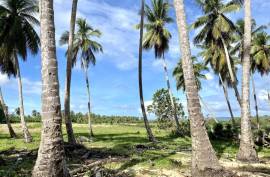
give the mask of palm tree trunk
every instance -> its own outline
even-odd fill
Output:
[[[219,73],[219,77],[223,88],[224,94],[227,104],[231,117],[233,130],[234,128],[235,130],[235,125],[236,125],[233,113],[229,99],[228,95],[227,84],[224,83],[220,74]]]
[[[225,53],[226,59],[227,64],[230,76],[230,77],[234,91],[235,91],[235,95],[240,106],[241,108],[241,99],[236,83],[235,75],[232,69],[232,67],[229,54],[226,44],[223,38],[221,36],[221,38],[223,45]]]
[[[251,129],[250,110],[250,99],[249,101],[250,93],[250,64],[250,60],[251,38],[251,4],[250,0],[246,0],[244,1],[245,13],[245,22],[244,43],[244,54],[243,61],[242,88],[242,95],[241,116],[241,132],[240,147],[237,155],[237,159],[241,161],[247,161],[249,162],[258,161],[258,157],[256,152],[252,133]]]
[[[63,143],[62,126],[61,108],[59,92],[58,66],[56,56],[55,34],[54,19],[53,0],[40,0],[40,15],[41,27],[40,25],[41,33],[41,55],[42,69],[41,67],[42,75],[42,127],[41,140],[37,158],[32,174],[33,177],[68,177],[70,176],[66,166],[64,147]]]
[[[0,104],[3,110],[6,122],[9,132],[11,138],[17,138],[17,136],[12,127],[10,121],[8,113],[8,108],[5,104],[2,93],[1,88],[0,86]]]
[[[184,8],[184,4],[183,0],[174,0],[174,5],[176,13],[180,44],[180,48],[182,56],[182,62],[185,84],[187,100],[191,131],[192,143],[192,176],[196,177],[209,176],[222,176],[218,172],[222,170],[222,168],[218,161],[218,159],[212,146],[209,139],[205,126],[205,122],[201,111],[201,107],[198,94],[198,89],[196,84],[194,72],[191,57],[191,53],[190,49],[188,28],[186,22],[186,18]]]
[[[90,103],[91,99],[90,98],[90,90],[89,83],[88,74],[87,67],[85,61],[85,59],[83,58],[81,58],[82,61],[85,74],[86,84],[88,99],[88,119],[89,133],[89,137],[90,139],[94,136],[92,127],[91,118],[91,107]]]
[[[17,55],[16,54],[14,55],[15,59],[15,63],[17,71],[18,87],[19,93],[20,109],[20,114],[21,124],[23,132],[24,138],[26,143],[28,143],[32,142],[32,138],[30,133],[27,127],[26,120],[25,122],[24,109],[23,97],[22,84],[20,70],[20,68]]]
[[[174,117],[176,124],[177,131],[181,134],[181,130],[179,120],[177,116],[177,111],[174,103],[173,96],[170,85],[170,82],[168,74],[167,65],[163,54],[162,61],[163,59],[163,64],[165,76],[166,81],[168,90],[169,92],[170,99],[171,105],[172,108],[174,113]]]
[[[144,6],[145,1],[143,0],[142,0],[141,9],[141,14],[140,31],[140,37],[139,52],[138,69],[138,73],[139,89],[139,93],[141,109],[144,121],[145,126],[147,133],[149,141],[153,142],[157,142],[156,141],[155,137],[154,137],[148,121],[146,112],[144,102],[143,91],[142,74],[142,47],[143,35],[144,17]]]
[[[260,123],[259,119],[258,106],[257,100],[256,89],[254,79],[253,73],[251,73],[252,84],[253,92],[255,106],[256,114],[257,125],[257,129],[260,130]]]
[[[78,0],[73,0],[72,3],[72,8],[70,24],[69,42],[68,47],[67,61],[66,76],[65,94],[64,103],[64,111],[65,121],[68,138],[68,142],[72,144],[76,144],[76,140],[73,132],[72,123],[70,116],[70,96],[72,69],[72,52],[74,36],[75,26],[76,19],[77,5]]]

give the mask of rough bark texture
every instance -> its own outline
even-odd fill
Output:
[[[66,73],[66,81],[65,90],[64,107],[64,111],[65,121],[68,138],[68,142],[72,144],[76,144],[76,140],[73,132],[72,123],[70,116],[70,92],[71,86],[72,66],[72,50],[69,50],[73,48],[74,33],[75,29],[76,16],[77,8],[77,4],[78,0],[73,0],[72,3],[72,7],[70,25],[69,39],[68,46],[67,62]]]
[[[237,159],[241,161],[247,161],[249,162],[258,161],[258,157],[256,152],[253,138],[251,129],[250,110],[250,102],[249,98],[250,94],[250,60],[251,38],[251,4],[250,0],[246,0],[244,1],[245,13],[245,22],[244,43],[244,48],[243,67],[242,82],[242,96],[241,117],[241,135],[240,146],[239,151],[237,155]]]
[[[20,109],[20,113],[21,125],[23,132],[25,142],[28,143],[32,142],[32,137],[27,127],[26,120],[25,122],[24,109],[23,97],[22,84],[20,70],[20,68],[17,55],[15,53],[15,61],[17,72],[18,85],[19,95]]]
[[[171,106],[174,112],[174,118],[176,123],[176,127],[178,132],[181,133],[180,125],[179,120],[177,116],[177,112],[176,107],[174,103],[173,96],[173,94],[171,90],[169,77],[168,74],[167,65],[164,57],[163,55],[162,61],[163,59],[163,64],[165,76],[167,86],[169,93],[170,98]]]
[[[139,89],[139,93],[141,109],[144,121],[145,126],[147,133],[149,141],[154,142],[156,141],[155,137],[154,137],[148,121],[146,112],[144,102],[143,91],[142,74],[142,53],[143,49],[142,47],[143,39],[143,35],[144,17],[144,7],[145,1],[143,0],[141,2],[141,14],[140,31],[140,35],[139,48],[139,52],[138,69],[138,73]]]
[[[233,128],[235,128],[235,121],[233,113],[229,99],[227,87],[227,84],[224,83],[220,74],[219,73],[219,77],[223,88],[224,94],[227,104],[231,117],[232,123]]]
[[[88,75],[87,67],[84,59],[82,57],[81,61],[82,60],[84,72],[85,72],[86,85],[88,100],[88,119],[89,133],[89,137],[90,139],[94,136],[92,127],[91,118],[91,106],[90,102],[91,104],[90,93],[90,89]]]
[[[259,116],[258,105],[257,100],[256,89],[255,85],[254,78],[253,74],[251,73],[252,84],[254,101],[255,105],[256,117],[257,125],[257,129],[260,130],[260,123]]]
[[[222,41],[225,53],[227,65],[229,72],[230,77],[232,84],[233,87],[235,92],[235,95],[240,106],[241,108],[241,99],[236,83],[236,81],[234,73],[232,69],[232,65],[230,59],[229,53],[225,42],[223,38],[222,37]]]
[[[188,111],[190,120],[192,143],[192,176],[196,177],[211,176],[223,176],[226,174],[222,175],[218,172],[223,170],[218,161],[217,157],[211,144],[205,127],[204,125],[205,123],[203,116],[201,112],[201,106],[199,101],[198,90],[195,79],[191,57],[191,53],[189,43],[189,37],[188,30],[186,22],[186,18],[184,10],[184,5],[183,0],[174,0],[174,5],[176,12],[177,22],[180,40],[180,48],[182,56],[182,63],[184,75],[186,92],[188,107]],[[214,175],[217,173],[219,175]]]
[[[42,127],[41,140],[37,159],[32,174],[33,177],[65,177],[70,176],[66,167],[65,156],[63,145],[63,140],[61,124],[62,122],[61,113],[61,109],[59,93],[58,66],[56,57],[55,36],[54,17],[53,4],[53,0],[40,0],[40,10],[41,32],[41,51],[42,73]]]
[[[1,89],[1,86],[0,89],[0,106],[1,106],[4,113],[5,118],[6,122],[9,132],[11,138],[16,138],[17,136],[11,125],[8,113],[8,108],[5,103],[3,97]]]

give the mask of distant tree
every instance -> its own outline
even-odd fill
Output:
[[[156,115],[158,122],[159,129],[160,128],[167,128],[172,127],[175,121],[174,118],[175,113],[174,111],[176,110],[177,117],[179,118],[183,118],[185,114],[184,115],[183,107],[181,103],[179,103],[179,99],[173,97],[173,101],[174,107],[171,106],[171,101],[169,91],[166,89],[159,89],[161,90],[157,90],[153,96],[153,103],[147,107],[148,112],[154,113]]]
[[[18,107],[19,108],[15,108],[14,113],[18,116],[20,116],[20,108]]]
[[[32,116],[35,117],[37,116],[37,111],[36,110],[32,110]]]

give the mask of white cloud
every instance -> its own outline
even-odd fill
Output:
[[[1,86],[7,84],[9,81],[9,79],[7,75],[5,74],[0,74],[0,84]]]
[[[213,80],[214,78],[213,74],[209,73],[206,73],[205,75],[207,80]]]
[[[99,39],[95,39],[103,45],[104,50],[104,54],[97,55],[97,59],[106,59],[116,65],[117,68],[121,70],[128,70],[136,68],[137,64],[137,52],[139,37],[139,32],[134,27],[139,21],[138,13],[136,9],[127,9],[112,5],[103,1],[95,1],[80,0],[78,4],[78,11],[77,16],[80,17],[87,18],[90,25],[102,32],[102,37]],[[63,32],[69,29],[70,14],[71,6],[72,4],[62,0],[58,0],[54,2],[56,3],[55,9],[56,39],[58,40]],[[66,46],[60,48],[62,48],[66,50]]]

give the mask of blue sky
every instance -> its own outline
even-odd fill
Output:
[[[138,92],[137,67],[139,32],[134,27],[140,20],[138,13],[140,6],[140,0],[79,0],[78,9],[78,16],[86,18],[89,24],[103,32],[102,37],[98,40],[103,46],[104,50],[104,54],[97,54],[97,63],[95,67],[90,67],[89,74],[90,80],[92,108],[94,113],[109,115],[127,115],[140,116]],[[40,111],[41,103],[41,78],[40,53],[36,56],[29,56],[27,62],[20,62],[26,113],[30,114],[33,109]],[[64,31],[69,29],[71,1],[61,0],[54,0],[57,49],[57,56],[59,67],[60,90],[62,103],[64,92],[66,60],[65,55],[66,47],[57,45],[60,36]],[[146,104],[151,103],[151,99],[154,92],[158,89],[166,87],[162,64],[154,58],[153,51],[144,51],[143,60],[143,72],[144,94]],[[200,94],[211,113],[218,117],[230,116],[229,115],[222,89],[219,87],[217,78],[211,71],[207,74],[207,80],[203,81],[202,89]],[[79,64],[73,69],[72,82],[71,109],[77,112],[87,112],[87,99],[84,76]],[[179,49],[176,24],[171,24],[168,27],[172,34],[169,51],[166,55],[174,95],[179,98],[182,104],[186,107],[186,99],[184,93],[176,90],[174,78],[172,76],[172,71],[181,56]],[[9,79],[4,75],[0,75],[0,82],[5,100],[12,111],[19,106],[18,97],[17,81],[13,78]],[[270,106],[267,101],[267,93],[270,81],[269,76],[262,77],[256,74],[255,78],[257,90],[260,113],[261,115],[269,114]],[[268,17],[270,6],[270,1],[260,0],[252,0],[252,6],[253,18],[255,18],[258,24],[268,24],[270,21]],[[201,15],[200,9],[196,5],[195,0],[185,0],[188,23],[192,23],[195,19]],[[238,104],[232,91],[230,91],[230,98],[235,115],[240,115],[240,109]],[[234,21],[243,16],[243,11],[228,15]],[[192,54],[196,55],[199,50],[195,48],[191,41]],[[175,14],[172,8],[169,14],[175,19]],[[203,111],[205,115],[210,114],[203,105]],[[190,37],[191,39],[197,31],[191,31]],[[238,74],[239,80],[241,80],[241,67]],[[253,100],[251,103],[252,113],[254,113]],[[151,2],[147,0],[148,5]]]

